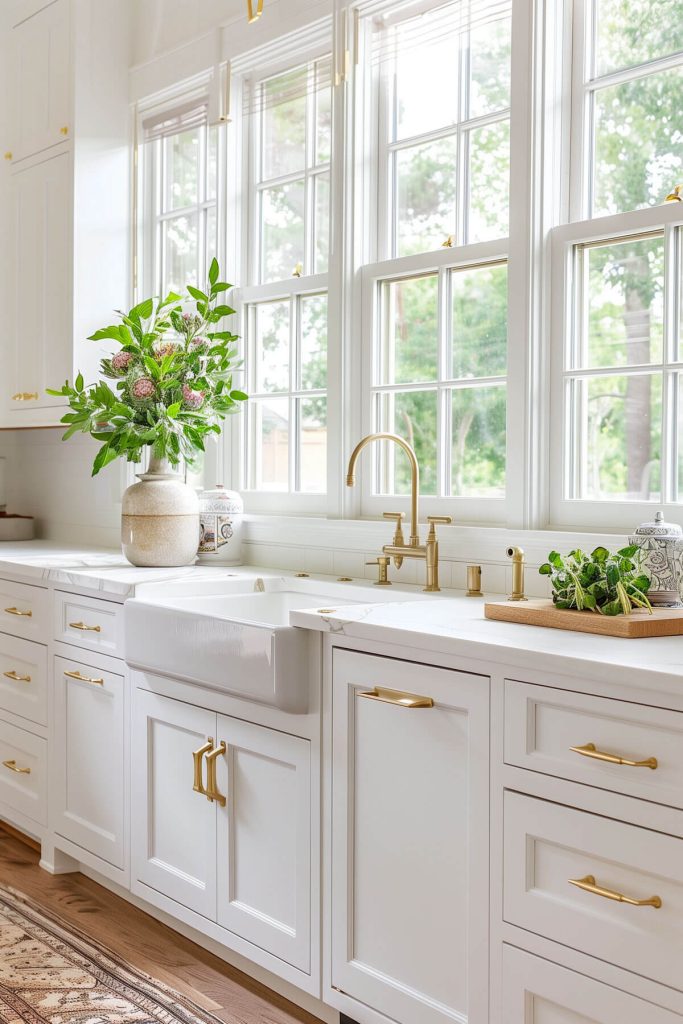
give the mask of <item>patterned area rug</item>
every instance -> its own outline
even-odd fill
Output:
[[[72,928],[66,927],[39,908],[28,898],[12,890],[0,887],[0,1021],[4,1024],[144,1024],[222,1024],[219,1019],[203,1010],[187,998],[128,965],[111,952]]]

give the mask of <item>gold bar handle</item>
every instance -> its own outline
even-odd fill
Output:
[[[225,754],[227,749],[226,744],[223,740],[219,746],[206,755],[207,771],[207,790],[206,795],[208,800],[217,802],[222,807],[226,805],[226,797],[218,791],[216,772],[217,772],[216,761],[218,757]]]
[[[23,768],[18,767],[15,759],[7,760],[2,762],[3,766],[9,770],[15,773],[20,774],[31,774],[31,769],[27,767]]]
[[[434,700],[430,697],[422,696],[377,686],[370,691],[356,693],[359,697],[383,702],[411,709],[418,708],[430,708],[434,707]]]
[[[65,670],[63,674],[67,677],[75,680],[99,686],[104,686],[104,678],[96,678],[84,676],[80,672]]]
[[[2,672],[4,677],[17,682],[22,682],[29,683],[32,681],[32,677],[29,675],[21,675],[14,670]]]
[[[210,737],[202,746],[193,752],[194,776],[193,787],[193,791],[205,796],[207,795],[207,790],[204,788],[202,774],[202,759],[213,747],[213,738]]]
[[[602,751],[598,750],[594,743],[588,743],[582,746],[571,746],[570,750],[582,756],[613,764],[634,767],[642,767],[654,770],[658,768],[658,761],[654,756],[640,761],[632,760]]]
[[[13,395],[12,398],[13,401],[34,401],[38,400],[39,396],[39,392],[18,392]]]
[[[32,610],[24,611],[20,610],[14,606],[3,609],[8,614],[9,614],[21,617],[32,617]]]
[[[82,631],[90,631],[100,633],[102,629],[100,625],[90,626],[86,624],[81,621],[77,622],[70,622],[68,627]]]
[[[657,895],[644,899],[635,899],[613,890],[607,889],[597,885],[594,875],[587,875],[580,879],[569,879],[569,884],[589,893],[597,895],[607,899],[637,907],[644,907],[648,906],[657,909],[661,908],[662,904],[661,898]]]

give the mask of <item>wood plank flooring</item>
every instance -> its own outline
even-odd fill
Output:
[[[12,887],[28,895],[40,905],[116,952],[134,966],[187,995],[199,1005],[232,1024],[321,1024],[316,1018],[214,956],[81,874],[52,876],[38,868],[38,854],[2,828],[0,822],[0,884]]]

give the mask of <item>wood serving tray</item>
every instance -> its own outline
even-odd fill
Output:
[[[651,615],[645,610],[637,610],[628,615],[608,616],[588,611],[557,609],[551,600],[535,599],[524,602],[498,602],[485,604],[485,616],[490,619],[626,638],[640,638],[677,635],[683,635],[683,609],[654,609]]]

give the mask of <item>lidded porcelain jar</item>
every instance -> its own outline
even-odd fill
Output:
[[[227,489],[220,483],[213,488],[199,492],[200,525],[199,562],[203,564],[238,565],[242,564],[243,501],[238,493]]]
[[[653,521],[641,524],[629,539],[629,543],[638,545],[641,550],[641,568],[651,577],[651,585],[647,595],[653,606],[666,607],[683,607],[682,595],[683,579],[683,529],[678,524],[666,523],[662,511],[657,511]]]

